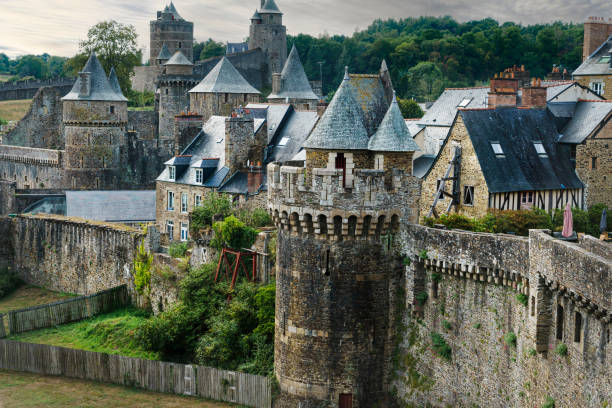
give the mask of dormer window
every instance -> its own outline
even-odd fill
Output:
[[[284,146],[289,142],[290,138],[286,137],[283,137],[279,143],[278,146]]]
[[[203,170],[201,169],[196,169],[195,172],[195,180],[196,184],[202,184],[203,182]]]
[[[496,157],[499,158],[505,158],[505,154],[499,142],[491,142],[491,146]]]
[[[462,108],[463,108],[467,107],[472,100],[474,98],[464,98],[458,105],[457,107]]]
[[[547,152],[546,151],[544,147],[542,142],[538,141],[537,141],[533,143],[534,145],[534,147],[540,158],[548,158]]]
[[[175,181],[176,179],[176,167],[174,166],[169,166],[169,180],[171,181]]]

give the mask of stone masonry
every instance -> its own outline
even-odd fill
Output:
[[[584,142],[576,147],[576,170],[578,175],[586,186],[586,203],[587,207],[600,203],[606,204],[608,209],[612,209],[612,118],[608,118],[601,130],[592,137],[587,138]]]

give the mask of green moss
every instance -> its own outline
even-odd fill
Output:
[[[536,355],[537,353],[535,349],[531,348],[528,351],[528,355],[532,357]]]
[[[504,335],[504,341],[507,346],[510,347],[516,348],[517,346],[517,337],[515,333],[513,332],[509,332]]]
[[[451,330],[452,328],[452,327],[451,323],[446,320],[443,320],[442,325],[445,330]]]
[[[423,260],[429,259],[428,255],[428,251],[424,249],[420,251],[418,257]]]
[[[547,397],[545,403],[540,407],[543,408],[555,408],[555,401],[552,397],[548,396]]]
[[[421,292],[419,292],[416,296],[417,304],[421,306],[422,306],[426,303],[428,299],[428,295],[427,292],[423,291]]]
[[[450,362],[451,360],[452,351],[451,347],[447,344],[446,340],[440,334],[435,332],[431,332],[430,335],[432,343],[432,347],[435,353],[445,360]]]
[[[479,329],[481,328],[481,324],[479,323],[474,323],[472,327],[475,329]]]
[[[527,308],[528,305],[528,297],[524,294],[520,293],[516,295],[516,297],[517,301]]]

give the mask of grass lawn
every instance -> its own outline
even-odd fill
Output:
[[[144,107],[129,107],[128,110],[131,111],[152,111],[154,110],[154,106],[146,106]]]
[[[10,77],[11,79],[11,75],[0,74],[0,82],[7,82]]]
[[[18,121],[22,119],[25,115],[29,109],[31,104],[31,99],[27,100],[0,101],[0,118],[1,118],[7,121]]]
[[[101,407],[124,408],[164,407],[189,408],[193,407],[212,408],[235,407],[236,405],[214,402],[193,398],[151,392],[119,386],[65,378],[61,377],[48,377],[35,374],[0,371],[0,408],[62,407]]]
[[[9,311],[19,309],[46,304],[76,296],[76,295],[54,292],[46,289],[28,285],[23,285],[18,288],[6,296],[0,299],[0,313],[5,313]]]
[[[136,309],[128,308],[77,322],[40,330],[18,334],[8,338],[14,340],[39,344],[44,344],[91,351],[155,360],[159,360],[159,354],[141,349],[134,341],[134,330],[147,318]]]

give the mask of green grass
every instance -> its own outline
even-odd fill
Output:
[[[0,74],[0,83],[3,82],[7,82],[11,77],[11,75]]]
[[[23,408],[48,407],[129,408],[161,407],[172,408],[213,408],[236,407],[236,405],[188,397],[151,392],[127,387],[59,377],[43,376],[35,374],[6,371],[0,371],[0,407]]]
[[[152,111],[154,110],[154,106],[145,106],[143,107],[130,107],[129,106],[128,111]]]
[[[141,312],[132,308],[126,308],[78,322],[20,334],[10,337],[11,340],[51,345],[84,350],[155,360],[160,360],[159,354],[147,351],[141,348],[135,343],[134,334],[136,329],[146,318]]]
[[[9,311],[26,308],[34,306],[46,304],[62,300],[64,300],[78,295],[55,292],[39,287],[28,285],[22,285],[4,297],[0,299],[0,313],[5,313]]]
[[[25,115],[29,109],[31,104],[31,100],[13,100],[11,101],[0,101],[0,118],[1,118],[7,121],[18,121],[22,119]]]

